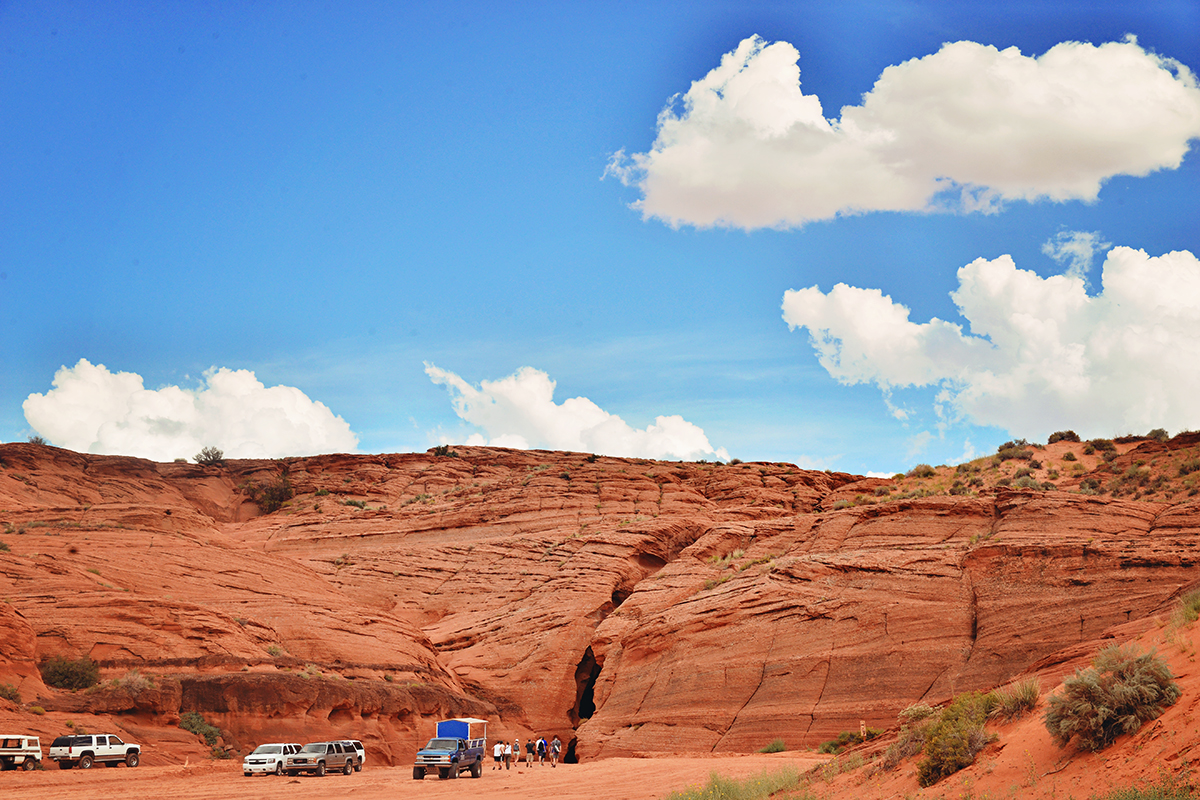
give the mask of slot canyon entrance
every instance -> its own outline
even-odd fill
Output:
[[[581,722],[590,718],[596,711],[594,696],[595,685],[603,665],[597,661],[590,645],[585,651],[575,671],[576,693],[575,703],[569,714],[573,727],[577,729]],[[575,751],[577,739],[573,736],[567,745],[563,759],[564,763],[579,763]]]

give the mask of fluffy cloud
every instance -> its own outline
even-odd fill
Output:
[[[815,287],[785,292],[782,316],[791,328],[807,327],[820,364],[842,384],[874,383],[886,392],[905,386],[940,386],[938,403],[949,415],[1005,429],[1017,435],[1043,438],[1055,430],[1069,428],[1094,436],[1146,431],[1158,426],[1177,431],[1200,425],[1200,411],[1194,399],[1200,395],[1200,259],[1186,250],[1151,258],[1143,251],[1118,246],[1109,252],[1102,269],[1102,291],[1089,296],[1082,276],[1075,271],[1047,278],[1017,268],[1010,256],[974,261],[958,270],[959,287],[951,296],[970,329],[935,318],[923,323],[910,321],[908,309],[878,291],[837,284],[827,295]]]
[[[523,367],[512,375],[495,381],[484,381],[476,388],[455,374],[426,363],[425,370],[434,383],[446,386],[450,392],[456,413],[465,421],[482,429],[487,435],[475,434],[465,443],[525,449],[536,448],[598,453],[607,455],[665,459],[729,458],[724,448],[714,449],[701,428],[676,415],[656,417],[654,424],[644,429],[634,429],[619,417],[605,411],[587,398],[577,397],[554,403],[555,383],[546,373],[530,367]]]
[[[61,367],[55,375],[52,389],[45,394],[31,394],[23,404],[26,419],[35,430],[53,444],[81,452],[130,455],[162,461],[195,455],[203,446],[216,446],[233,458],[277,457],[355,451],[358,441],[346,422],[293,386],[265,387],[251,371],[211,368],[203,374],[206,385],[196,390],[170,386],[155,390],[144,389],[142,377],[134,373],[116,372],[82,359],[73,368]]]
[[[1067,41],[1036,58],[967,41],[945,44],[937,53],[887,68],[859,105],[842,107],[840,119],[826,120],[818,97],[801,92],[797,50],[787,42],[768,44],[755,35],[724,56],[718,66],[659,114],[657,138],[649,153],[613,156],[608,172],[641,189],[640,211],[676,226],[787,227],[844,214],[872,211],[991,210],[1007,199],[1094,199],[1106,178],[1178,167],[1193,137],[1200,136],[1200,92],[1194,75],[1181,63],[1144,51],[1134,39],[1097,46]]]

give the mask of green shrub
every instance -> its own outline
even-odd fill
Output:
[[[0,684],[0,698],[4,699],[17,704],[22,703],[22,698],[16,686],[8,683]]]
[[[429,452],[438,457],[452,457],[456,458],[460,455],[451,449],[450,445],[441,445],[431,448]]]
[[[1142,787],[1127,787],[1111,790],[1106,794],[1099,796],[1093,795],[1093,800],[1193,800],[1196,796],[1191,789],[1185,776],[1173,776],[1167,775],[1162,777],[1158,784]]]
[[[847,748],[875,738],[883,732],[872,728],[867,728],[865,738],[860,732],[850,731],[843,731],[834,739],[822,743],[818,748],[819,753],[838,754]]]
[[[29,709],[30,712],[36,715],[40,716],[45,715],[46,711],[45,708],[37,705],[32,705]]]
[[[1009,685],[993,692],[996,701],[996,705],[992,712],[992,716],[1009,720],[1016,719],[1030,712],[1037,706],[1041,693],[1040,682],[1037,676],[1032,676]]]
[[[199,453],[194,456],[194,459],[197,464],[208,466],[220,466],[225,464],[223,451],[213,446],[205,446]]]
[[[44,683],[52,687],[72,690],[85,689],[95,685],[99,680],[99,666],[86,656],[75,660],[70,660],[60,656],[56,656],[41,665],[40,669]]]
[[[1115,443],[1111,440],[1098,438],[1090,440],[1088,444],[1097,451],[1106,452],[1115,451]]]
[[[10,546],[4,542],[0,542],[0,552],[10,552]]]
[[[191,711],[181,714],[179,727],[202,737],[208,746],[214,747],[222,735],[220,729],[208,723],[199,712]]]
[[[1077,457],[1074,452],[1068,450],[1062,457],[1063,461],[1075,462],[1077,461]]]
[[[1177,627],[1182,627],[1200,619],[1200,589],[1196,589],[1183,595],[1171,617],[1171,624]]]
[[[1154,428],[1146,434],[1145,438],[1161,442],[1166,442],[1169,438],[1169,434],[1164,428]]]
[[[1001,447],[998,451],[996,456],[1001,462],[1009,460],[1028,460],[1032,459],[1033,454],[1031,450],[1006,445]]]
[[[783,752],[787,749],[784,740],[780,738],[777,738],[759,750],[760,753],[774,753]]]
[[[1200,471],[1200,458],[1191,458],[1182,462],[1179,467],[1179,476],[1185,476],[1194,472]]]
[[[778,793],[797,787],[800,781],[799,776],[794,767],[787,767],[780,770],[753,775],[741,780],[726,777],[714,772],[710,774],[709,782],[701,787],[693,787],[668,794],[664,800],[765,800]],[[789,800],[806,800],[813,797],[810,792],[788,794]]]
[[[283,473],[278,476],[271,482],[263,484],[247,482],[240,487],[265,513],[272,513],[282,507],[286,502],[294,497],[294,489],[287,474]]]
[[[1053,444],[1060,441],[1075,442],[1080,442],[1080,437],[1072,430],[1065,430],[1063,431],[1058,431],[1050,435],[1048,440],[1048,444]]]
[[[984,729],[984,721],[995,706],[995,697],[990,694],[969,693],[958,696],[941,714],[936,723],[931,726],[924,748],[924,757],[918,764],[918,782],[921,787],[927,787],[973,763],[976,754],[991,741]]]
[[[1160,716],[1166,708],[1177,701],[1181,693],[1166,663],[1152,652],[1140,654],[1133,650],[1114,645],[1100,651],[1089,668],[1080,670],[1064,681],[1064,694],[1050,696],[1044,719],[1046,728],[1062,748],[1075,739],[1079,748],[1094,751],[1108,747],[1120,734],[1136,732],[1142,724]]]
[[[922,479],[933,477],[936,473],[933,467],[927,464],[918,464],[912,468],[906,473],[906,477]]]

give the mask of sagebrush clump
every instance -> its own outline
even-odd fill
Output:
[[[1121,733],[1135,733],[1144,723],[1156,718],[1177,701],[1181,693],[1167,664],[1153,652],[1139,653],[1132,649],[1113,645],[1099,652],[1090,668],[1080,670],[1064,681],[1064,694],[1050,696],[1044,719],[1046,728],[1062,748],[1075,739],[1078,749],[1095,751],[1108,747]]]

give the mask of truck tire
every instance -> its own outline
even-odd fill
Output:
[[[326,764],[323,762],[319,762],[316,767],[315,774],[319,777],[323,777],[327,774]]]
[[[282,762],[277,762],[274,772],[275,776],[282,776],[284,773],[283,765]]]
[[[348,759],[343,766],[342,773],[347,776],[351,775],[353,771],[353,765],[352,760]]]
[[[448,778],[450,770],[444,767],[440,767],[438,770],[439,779],[444,780]]]
[[[456,779],[458,776],[459,768],[459,764],[452,764],[448,772],[447,779]]]
[[[86,770],[91,768],[94,763],[94,756],[91,754],[85,754],[80,757],[78,764],[80,769]]]
[[[482,765],[481,761],[477,759],[471,766],[470,770],[472,778],[480,778],[482,773]]]
[[[413,780],[423,780],[425,776],[425,771],[423,767],[414,766],[413,771]]]
[[[140,762],[140,757],[138,752],[128,752],[125,758],[125,764],[130,768],[134,768],[138,766]],[[115,767],[116,762],[113,762]]]
[[[22,765],[22,769],[25,771],[31,771],[37,768],[37,763],[34,759],[30,758],[26,758]]]

